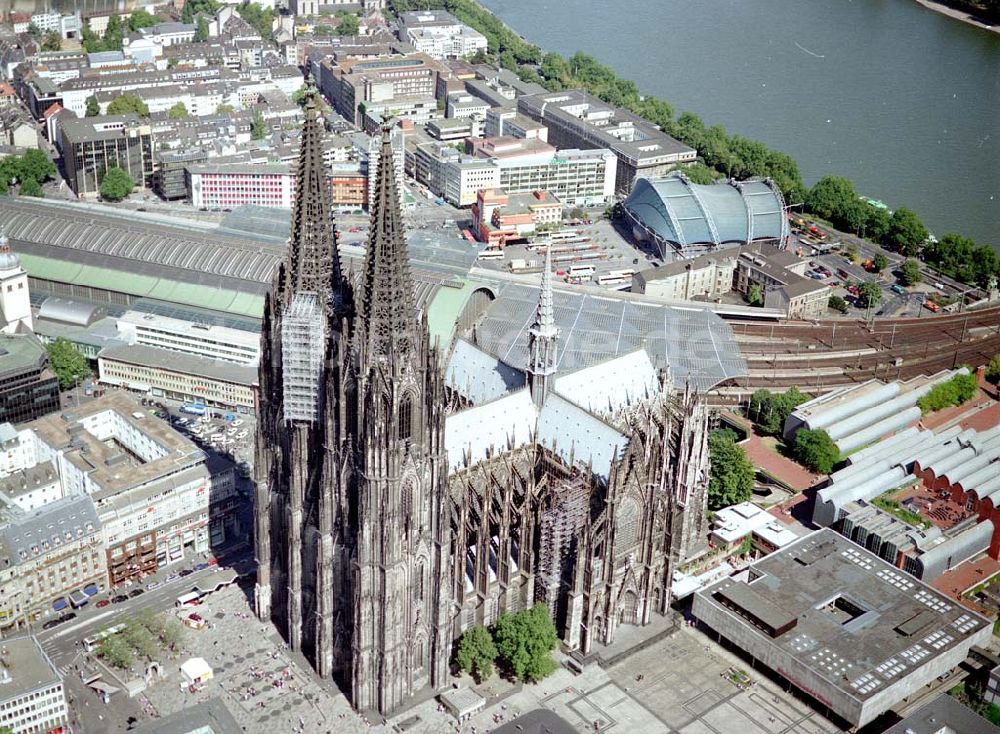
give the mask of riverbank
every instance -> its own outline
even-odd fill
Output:
[[[977,19],[974,15],[966,11],[954,8],[948,5],[930,0],[916,0],[916,2],[926,8],[938,13],[961,21],[965,23],[991,32],[1000,34],[1000,24],[989,24]]]

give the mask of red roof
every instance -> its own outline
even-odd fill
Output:
[[[58,103],[53,103],[44,111],[43,116],[46,120],[47,119],[61,111],[64,108]]]

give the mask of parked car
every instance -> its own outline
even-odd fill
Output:
[[[108,599],[103,599],[96,602],[95,606],[98,608],[102,608],[107,606],[112,602]]]
[[[122,603],[127,601],[129,597],[124,594],[120,594],[112,597],[111,602],[113,604],[117,604]]]
[[[194,571],[190,569],[184,569],[179,572],[178,576],[182,578],[191,575]]]
[[[205,569],[209,567],[209,563],[198,563],[194,568],[195,571],[200,571]]]
[[[145,590],[141,588],[137,588],[128,593],[128,598],[135,598],[145,593]]]

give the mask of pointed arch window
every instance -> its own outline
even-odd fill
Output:
[[[399,404],[397,427],[398,425],[398,439],[408,441],[412,438],[413,422],[412,411],[413,413],[413,400],[412,393],[406,392],[402,397]]]

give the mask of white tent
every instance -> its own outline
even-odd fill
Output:
[[[203,658],[199,657],[195,657],[188,660],[181,665],[180,669],[186,684],[191,685],[195,685],[202,684],[213,678],[213,670]]]

